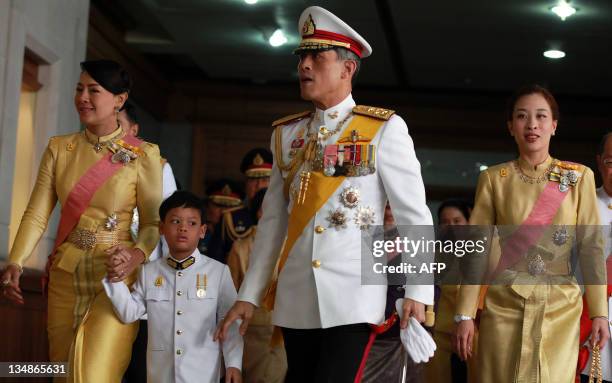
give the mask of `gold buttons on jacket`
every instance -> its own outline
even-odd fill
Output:
[[[312,266],[315,268],[319,268],[321,265],[321,261],[319,260],[313,260],[312,262]]]
[[[322,226],[318,225],[315,228],[315,232],[318,234],[320,234],[324,232],[325,230],[326,229]]]
[[[177,296],[182,296],[183,292],[182,294],[182,291],[178,290],[180,291],[177,291]]]
[[[182,350],[181,349],[177,349],[176,352],[177,355],[181,355],[182,354]]]
[[[179,329],[179,330],[176,331],[177,335],[181,335],[183,332],[183,331]]]
[[[182,310],[178,310],[177,313],[177,315],[182,315],[183,313],[183,311]]]

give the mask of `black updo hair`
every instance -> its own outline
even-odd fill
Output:
[[[90,60],[79,63],[82,71],[86,72],[99,84],[105,89],[115,95],[118,95],[125,92],[129,93],[132,83],[129,73],[118,63],[112,60]]]
[[[437,211],[438,221],[440,220],[441,215],[442,211],[446,208],[456,208],[461,212],[465,219],[469,221],[470,216],[473,208],[473,204],[467,200],[458,198],[454,198],[452,199],[448,199],[442,202]]]

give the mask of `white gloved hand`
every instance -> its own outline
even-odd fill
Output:
[[[400,337],[403,345],[408,354],[415,363],[420,363],[427,362],[433,356],[436,349],[436,345],[432,337],[414,317],[410,317],[408,325],[405,329],[400,329]],[[403,299],[398,299],[396,302],[396,308],[401,320],[403,313]]]

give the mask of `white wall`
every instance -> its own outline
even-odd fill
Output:
[[[14,175],[14,163],[16,148],[17,121],[24,53],[26,48],[32,51],[50,65],[40,66],[38,81],[44,85],[37,95],[37,104],[35,114],[36,141],[34,145],[34,162],[37,167],[49,137],[79,131],[79,121],[72,102],[75,86],[80,72],[79,64],[85,57],[89,9],[89,0],[0,0],[0,197],[0,258],[7,258],[7,252],[13,179],[18,175]],[[56,228],[58,213],[56,208],[48,229],[40,243],[39,248],[27,262],[26,266],[42,269],[46,261],[46,257],[52,246]],[[34,178],[38,169],[33,169]]]

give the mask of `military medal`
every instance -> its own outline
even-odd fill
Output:
[[[163,283],[163,278],[162,276],[158,276],[155,280],[154,285],[157,287],[162,287]]]
[[[567,241],[569,237],[569,234],[565,226],[562,226],[562,227],[554,232],[552,237],[554,245],[560,246],[564,245]]]
[[[131,158],[131,157],[125,150],[121,149],[112,155],[111,159],[112,163],[121,163],[126,164],[130,162]]]
[[[291,148],[294,149],[298,149],[303,147],[304,143],[304,139],[300,137],[295,139],[294,139],[291,144]]]
[[[207,280],[207,276],[208,275],[204,274],[202,279],[202,283],[201,284],[200,274],[197,274],[197,281],[196,286],[197,290],[196,294],[198,298],[203,298],[206,296]]]
[[[360,199],[360,192],[356,187],[349,186],[344,189],[340,195],[340,200],[342,204],[346,207],[351,209],[356,207],[359,203]]]
[[[340,144],[342,145],[338,145],[337,162],[338,166],[341,167],[342,167],[344,162],[344,158],[345,152],[344,145]]]
[[[106,230],[112,231],[116,229],[117,228],[118,220],[117,216],[114,212],[113,214],[109,215],[106,220],[105,225]]]
[[[345,211],[341,208],[337,208],[328,212],[328,216],[326,219],[329,223],[329,227],[333,227],[337,230],[344,229],[342,228],[347,228],[347,223],[348,219]]]
[[[566,176],[571,184],[576,184],[578,180],[578,174],[574,171],[569,171]]]
[[[559,187],[559,191],[564,193],[568,191],[569,190],[569,186],[567,185],[563,185],[565,184],[560,183],[558,189]]]
[[[337,161],[338,153],[338,145],[327,145],[324,150],[324,158],[323,162],[324,166],[324,174],[329,177],[333,176],[335,173],[335,165]]]
[[[354,220],[358,227],[362,230],[367,230],[375,221],[375,213],[371,207],[359,207],[356,212]]]

